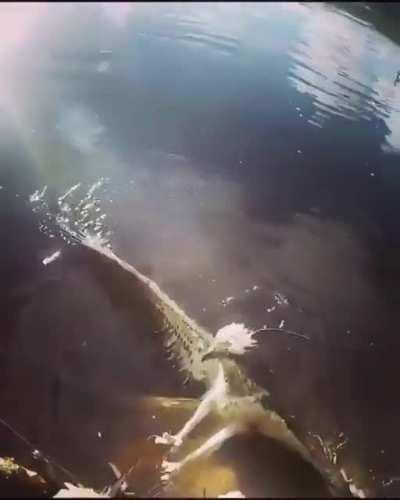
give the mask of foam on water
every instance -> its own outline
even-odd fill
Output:
[[[60,237],[68,244],[73,245],[88,240],[94,240],[104,248],[111,248],[110,240],[113,232],[107,227],[106,219],[107,215],[101,205],[101,199],[105,200],[106,189],[109,179],[101,177],[84,191],[84,187],[81,182],[72,186],[54,200],[49,201],[47,186],[32,193],[29,198],[33,212],[39,215],[39,230],[51,238]]]

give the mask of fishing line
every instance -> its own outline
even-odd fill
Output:
[[[0,423],[4,426],[15,436],[21,441],[25,443],[32,451],[33,449],[32,455],[36,460],[38,455],[43,458],[43,460],[51,465],[53,465],[59,469],[77,484],[80,484],[76,477],[69,471],[48,456],[43,453],[36,447],[26,438],[12,427],[11,425],[7,423],[4,419],[0,418]]]

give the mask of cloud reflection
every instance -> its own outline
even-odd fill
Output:
[[[102,2],[101,6],[103,13],[112,24],[117,28],[123,28],[127,25],[128,21],[134,7],[132,3],[115,2]]]
[[[61,117],[56,127],[62,139],[75,149],[84,154],[90,154],[96,151],[99,142],[105,130],[96,114],[82,106],[76,104],[72,107],[61,112]]]
[[[329,9],[322,5],[314,4],[312,8],[312,14],[303,18],[301,34],[291,53],[292,63],[289,74],[289,80],[300,93],[311,95],[314,99],[315,112],[310,120],[311,124],[322,127],[329,120],[335,116],[354,121],[370,121],[377,118],[384,120],[390,131],[386,139],[386,150],[398,151],[400,147],[400,118],[395,103],[400,96],[400,90],[392,84],[398,68],[398,48],[390,41],[378,33],[368,24],[360,21],[342,12]]]

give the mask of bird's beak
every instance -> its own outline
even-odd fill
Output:
[[[203,355],[201,359],[203,362],[211,359],[215,359],[217,356],[217,355],[216,351],[212,348],[211,348]]]

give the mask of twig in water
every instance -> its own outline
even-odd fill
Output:
[[[276,327],[264,327],[254,331],[254,334],[263,332],[270,333],[284,333],[301,338],[305,340],[312,340],[309,336],[285,329]]]

